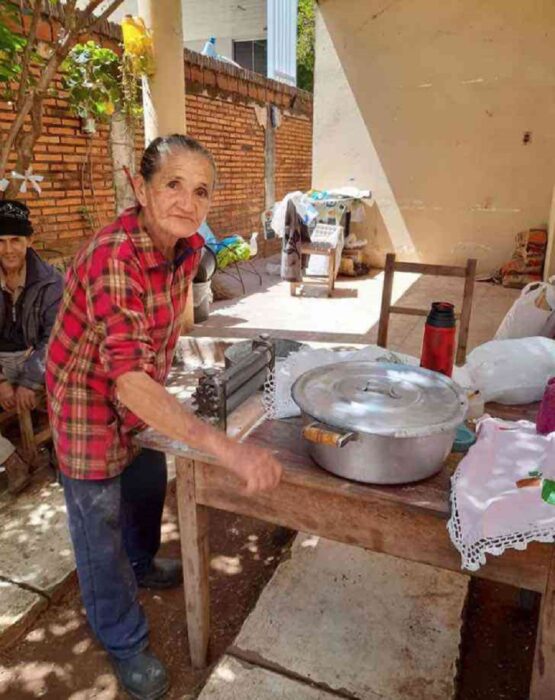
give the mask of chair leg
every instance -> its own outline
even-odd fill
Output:
[[[23,410],[18,416],[20,430],[22,443],[22,447],[26,461],[31,464],[36,460],[37,452],[31,415],[30,410]]]
[[[459,330],[459,337],[456,356],[456,364],[460,366],[464,364],[466,360],[466,354],[468,342],[469,328],[472,306],[477,264],[477,259],[468,259],[466,270],[465,282],[461,312]]]
[[[333,291],[335,286],[335,250],[331,250],[328,259],[328,296],[332,296]]]
[[[392,294],[395,263],[396,258],[395,254],[388,254],[386,258],[382,296],[378,333],[378,346],[385,348],[387,347],[388,329]]]

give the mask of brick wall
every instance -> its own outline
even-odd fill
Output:
[[[247,236],[254,230],[260,230],[260,215],[265,205],[265,107],[270,104],[277,106],[281,114],[281,123],[275,135],[275,187],[278,200],[289,190],[310,188],[311,177],[312,99],[307,93],[185,50],[187,129],[189,134],[203,142],[214,153],[219,172],[219,182],[208,222],[218,237],[236,233]],[[37,144],[33,166],[35,172],[44,176],[42,197],[32,193],[22,196],[31,208],[38,248],[45,248],[66,254],[74,252],[93,231],[113,219],[115,205],[108,125],[99,125],[93,137],[82,133],[79,120],[70,114],[58,79],[59,95],[46,101],[44,121],[44,134]],[[120,36],[119,27],[105,23],[99,40],[105,45],[116,46]],[[7,130],[14,115],[9,104],[0,102],[0,131]],[[44,20],[40,37],[47,42],[51,36],[53,20]],[[142,124],[137,126],[137,149],[142,149]]]
[[[296,190],[306,191],[311,188],[312,162],[312,115],[300,114],[286,116],[276,133],[276,174],[275,179],[276,199],[280,200],[289,192]]]

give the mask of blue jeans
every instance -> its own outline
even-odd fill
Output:
[[[81,594],[89,622],[96,636],[110,654],[121,659],[128,658],[144,650],[148,644],[148,623],[137,598],[137,578],[148,569],[160,545],[162,512],[166,493],[167,475],[165,458],[162,453],[144,448],[121,475],[111,479],[95,480],[74,479],[62,475],[69,525],[76,561]]]

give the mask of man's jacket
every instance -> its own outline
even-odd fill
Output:
[[[26,278],[21,307],[21,314],[24,337],[27,346],[33,350],[25,362],[19,381],[21,385],[33,388],[44,383],[46,349],[62,296],[63,290],[63,279],[61,274],[53,267],[41,259],[33,249],[29,248],[26,255]],[[4,328],[4,321],[6,310],[4,295],[0,293],[0,329]]]

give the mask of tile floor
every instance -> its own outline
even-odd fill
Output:
[[[310,296],[290,297],[288,284],[276,277],[266,274],[266,263],[275,259],[258,260],[256,264],[262,278],[262,284],[249,272],[244,277],[247,293],[242,296],[240,286],[228,275],[220,275],[219,279],[238,294],[233,300],[213,303],[208,320],[196,326],[192,336],[228,339],[249,338],[263,331],[281,337],[315,343],[329,343],[363,345],[376,342],[384,272],[376,271],[366,278],[339,278],[333,298],[325,297],[313,290]],[[518,291],[484,283],[476,283],[469,341],[470,349],[492,338],[500,322],[518,295]],[[442,300],[461,305],[463,280],[426,277],[405,273],[397,273],[394,281],[393,302],[408,306],[428,308],[431,301]],[[419,356],[423,332],[424,318],[394,315],[390,320],[389,345],[391,349]]]

